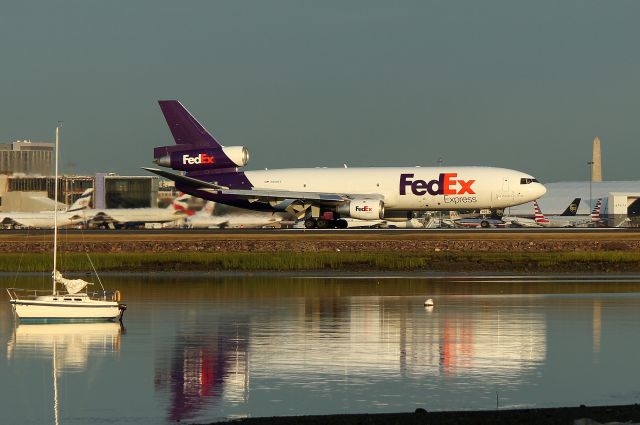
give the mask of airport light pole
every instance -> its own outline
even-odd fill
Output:
[[[444,159],[441,157],[439,157],[437,161],[438,165],[438,167],[442,167],[444,162]],[[440,224],[440,228],[442,225],[442,211],[438,211],[437,214]]]
[[[590,169],[589,188],[589,212],[591,212],[592,206],[592,192],[593,172],[593,166],[594,162],[592,161],[588,161],[587,164],[589,165]]]

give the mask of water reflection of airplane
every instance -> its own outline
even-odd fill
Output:
[[[194,418],[211,404],[222,398],[229,402],[244,403],[248,397],[248,345],[249,333],[248,326],[232,326],[216,329],[204,335],[190,335],[180,332],[170,359],[160,360],[156,362],[155,383],[156,389],[169,391],[171,400],[168,410],[168,418],[171,422]]]
[[[309,311],[314,305],[305,304],[305,321],[297,321],[301,329],[287,329],[286,353],[283,353],[283,338],[272,336],[265,340],[251,342],[251,346],[260,345],[260,350],[250,352],[252,370],[269,370],[270,376],[289,375],[303,376],[336,372],[336,358],[342,366],[347,365],[350,373],[371,376],[401,373],[432,375],[518,375],[546,358],[546,328],[544,314],[532,313],[525,318],[508,315],[500,305],[489,308],[484,304],[476,309],[460,308],[450,304],[446,311],[436,307],[425,322],[411,312],[413,301],[409,298],[392,302],[388,299],[373,304],[370,297],[351,297],[348,302],[336,300],[334,308],[323,305],[322,311],[340,311],[345,320],[331,320],[326,313]],[[278,357],[286,357],[286,361],[273,362]]]
[[[447,308],[440,302],[434,310],[415,313],[416,299],[412,297],[327,296],[302,298],[279,316],[260,312],[252,319],[225,316],[217,320],[209,320],[204,331],[202,323],[178,330],[173,349],[164,350],[168,358],[158,357],[156,361],[155,383],[157,391],[168,393],[167,420],[205,420],[207,410],[224,403],[225,411],[248,402],[249,386],[264,379],[301,384],[317,385],[346,372],[352,376],[375,380],[381,377],[408,376],[465,376],[483,379],[490,377],[507,377],[514,383],[546,358],[546,327],[544,314],[537,312],[512,314],[514,306],[485,299],[470,309],[468,301],[447,300]]]

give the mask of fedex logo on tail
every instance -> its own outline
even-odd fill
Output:
[[[414,174],[401,174],[399,187],[400,195],[407,195],[407,187],[409,187],[412,193],[417,196],[421,196],[428,193],[433,196],[440,195],[449,195],[476,194],[471,186],[476,181],[472,179],[468,180],[455,179],[458,173],[440,173],[438,179],[434,179],[429,181],[418,179],[413,180]]]
[[[198,164],[196,165],[205,164],[215,164],[215,158],[213,155],[209,155],[205,153],[201,153],[195,156],[191,156],[187,154],[182,155],[182,165],[193,164]]]

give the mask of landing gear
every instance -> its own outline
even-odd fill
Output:
[[[304,227],[307,229],[311,229],[315,228],[322,229],[331,229],[333,228],[344,229],[348,228],[348,223],[346,220],[342,219],[333,220],[324,218],[309,218],[304,221]]]
[[[334,220],[318,219],[317,222],[317,227],[320,229],[326,229],[334,227],[333,224]]]
[[[348,226],[348,222],[343,219],[333,220],[329,220],[321,218],[318,219],[311,218],[304,220],[304,227],[307,229],[311,229],[315,228],[322,229],[333,229],[331,228],[346,229]]]

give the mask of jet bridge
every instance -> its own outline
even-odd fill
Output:
[[[631,193],[627,192],[610,192],[608,195],[608,201],[606,215],[605,215],[607,225],[611,227],[640,227],[640,192]]]

